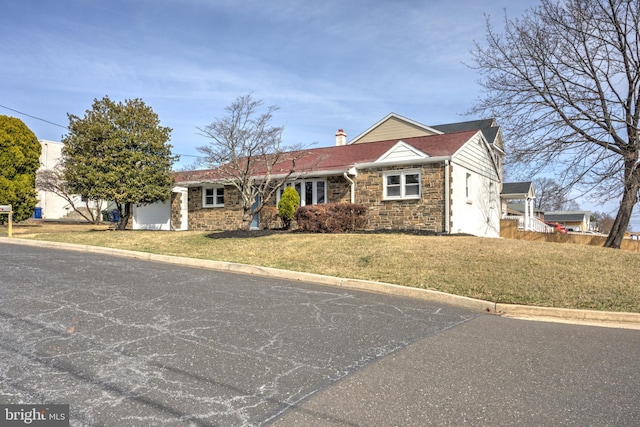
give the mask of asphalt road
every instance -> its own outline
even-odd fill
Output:
[[[640,425],[640,373],[639,369],[640,331],[556,324],[506,319],[422,301],[323,286],[84,253],[0,244],[0,403],[70,403],[71,425],[130,426],[230,426],[253,425],[301,426],[528,425]]]

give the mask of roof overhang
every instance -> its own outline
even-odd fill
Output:
[[[331,170],[317,171],[305,171],[290,173],[292,174],[286,173],[267,175],[261,175],[253,176],[252,179],[258,181],[265,180],[268,176],[272,179],[281,180],[286,178],[292,180],[307,178],[312,178],[332,176],[341,176],[346,173],[350,175],[356,174],[352,166],[351,168],[344,168]],[[230,183],[231,179],[225,178],[220,178],[216,179],[208,179],[187,181],[176,183],[177,186],[188,187],[195,187],[210,184],[226,185]]]
[[[421,164],[438,163],[444,162],[452,159],[452,156],[439,156],[435,157],[430,157],[409,159],[400,161],[378,162],[372,162],[355,164],[354,167],[357,169],[366,169],[378,167],[393,166],[401,166]]]

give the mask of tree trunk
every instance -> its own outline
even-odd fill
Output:
[[[128,224],[129,219],[131,215],[132,209],[132,202],[126,202],[123,204],[116,203],[117,209],[118,207],[119,219],[117,229],[120,230],[125,230]]]
[[[604,247],[619,249],[630,221],[633,209],[637,201],[638,190],[640,186],[634,173],[629,180],[631,183],[625,186],[623,195],[618,212],[608,236],[604,244]]]
[[[242,230],[249,231],[253,220],[253,214],[251,210],[252,209],[243,209],[242,220]]]

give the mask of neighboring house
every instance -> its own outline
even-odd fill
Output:
[[[525,231],[552,232],[552,228],[543,223],[543,212],[534,208],[535,194],[534,187],[531,181],[525,182],[520,182],[504,183],[500,194],[501,202],[502,219],[514,220],[518,221],[518,228]]]
[[[132,220],[132,229],[161,230],[187,230],[187,222],[182,222],[179,218],[187,218],[186,211],[187,207],[186,188],[174,188],[172,194],[172,202],[163,202],[146,205],[134,205]],[[74,212],[68,201],[53,193],[36,188],[38,195],[38,200],[34,217],[38,219],[58,220],[65,219],[79,220],[84,221],[83,217]],[[63,144],[59,142],[41,140],[40,170],[51,170],[55,168],[60,160]],[[87,203],[82,201],[81,196],[74,196],[74,204],[79,209],[88,209]],[[107,210],[114,210],[116,206],[112,203],[104,203],[100,209]],[[95,210],[97,206],[92,203],[89,207]]]
[[[545,212],[544,217],[544,221],[547,222],[559,223],[570,231],[582,232],[587,231],[593,231],[591,225],[591,211],[556,211],[554,212]]]
[[[45,219],[57,219],[62,218],[68,214],[67,206],[68,202],[55,194],[36,188],[38,195],[38,202],[36,206],[37,217]],[[61,156],[61,152],[63,145],[62,143],[44,140],[40,140],[41,147],[40,164],[40,170],[45,170],[54,169],[58,162]]]
[[[38,200],[34,217],[41,219],[55,220],[66,219],[84,219],[80,216],[75,214],[68,201],[54,193],[37,188]],[[44,170],[54,170],[60,160],[63,143],[45,140],[40,140],[41,147],[40,164],[39,171]],[[87,204],[83,202],[80,196],[74,196],[74,204],[79,208],[87,209]]]
[[[296,161],[295,172],[288,183],[299,191],[302,205],[341,202],[352,202],[367,206],[368,229],[424,230],[449,234],[461,233],[499,238],[501,174],[504,153],[501,132],[493,119],[434,126],[427,126],[392,113],[346,144],[346,133],[341,130],[336,134],[336,146],[304,150]],[[172,199],[172,218],[192,230],[226,230],[239,228],[241,223],[241,206],[238,192],[216,173],[216,169],[176,173],[176,193]],[[274,165],[272,174],[286,176],[293,165],[289,162]],[[280,193],[268,204],[275,206]],[[188,209],[182,209],[186,195]],[[257,218],[254,227],[260,224]]]

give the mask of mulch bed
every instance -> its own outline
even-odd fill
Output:
[[[206,237],[213,239],[238,238],[251,238],[262,237],[281,234],[319,234],[317,233],[306,233],[294,230],[270,229],[261,229],[259,230],[235,230],[223,231],[209,234]],[[424,230],[362,230],[360,231],[355,231],[349,234],[398,234],[424,236],[434,236],[439,234],[437,233]]]

